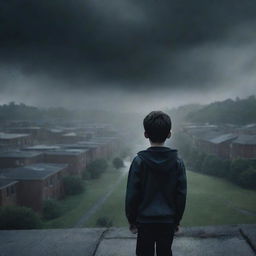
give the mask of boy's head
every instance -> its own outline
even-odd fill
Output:
[[[165,113],[161,111],[152,111],[144,118],[143,123],[144,128],[145,132],[144,134],[146,138],[149,138],[151,142],[156,143],[162,143],[168,138],[170,138],[172,125],[170,117]]]

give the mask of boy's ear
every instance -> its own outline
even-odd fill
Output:
[[[145,131],[144,134],[145,138],[149,138],[147,133]]]
[[[170,138],[171,136],[171,130],[167,136],[167,138]]]

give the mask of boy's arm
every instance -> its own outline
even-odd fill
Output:
[[[178,180],[176,190],[176,207],[177,211],[176,218],[176,225],[178,226],[181,220],[185,209],[187,192],[187,182],[185,166],[182,160],[180,158],[178,161]]]
[[[125,204],[125,210],[127,219],[130,224],[136,224],[137,212],[139,206],[140,196],[140,165],[139,165],[137,157],[135,157],[132,162],[130,167],[128,176],[126,193]]]

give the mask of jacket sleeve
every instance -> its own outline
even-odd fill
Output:
[[[176,207],[177,211],[176,218],[176,223],[178,226],[181,220],[185,209],[187,192],[187,183],[186,172],[184,162],[180,159],[178,159],[178,177],[176,189]]]
[[[140,168],[141,168],[137,158],[135,157],[131,163],[128,175],[126,192],[125,205],[125,211],[127,219],[130,224],[134,224],[136,223],[137,213],[139,205],[140,199],[140,189],[141,185],[140,174]]]

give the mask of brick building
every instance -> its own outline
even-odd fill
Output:
[[[16,193],[17,189],[17,185],[18,181],[12,179],[0,178],[0,206],[15,205],[16,205],[17,201],[17,195]]]
[[[42,162],[43,158],[43,154],[39,152],[31,151],[10,151],[6,152],[0,152],[0,168],[9,168],[18,167],[35,163],[40,162]]]
[[[256,135],[240,134],[238,138],[232,142],[231,147],[231,152],[230,154],[232,159],[239,158],[256,158]]]
[[[32,145],[33,143],[33,139],[31,135],[29,134],[22,134],[6,133],[0,132],[0,148],[2,151],[5,150],[9,150],[17,148],[20,148],[28,145]]]
[[[42,212],[43,201],[49,199],[57,199],[63,197],[63,186],[62,177],[66,175],[68,166],[67,164],[56,164],[39,163],[35,164],[17,168],[12,168],[2,169],[0,172],[0,178],[5,178],[19,181],[17,184],[16,192],[17,198],[17,204],[23,206],[29,207],[38,212]]]
[[[44,162],[49,163],[67,163],[68,165],[68,171],[70,175],[77,175],[81,176],[82,172],[86,167],[87,155],[88,149],[62,149],[60,150],[45,152],[44,157]]]

